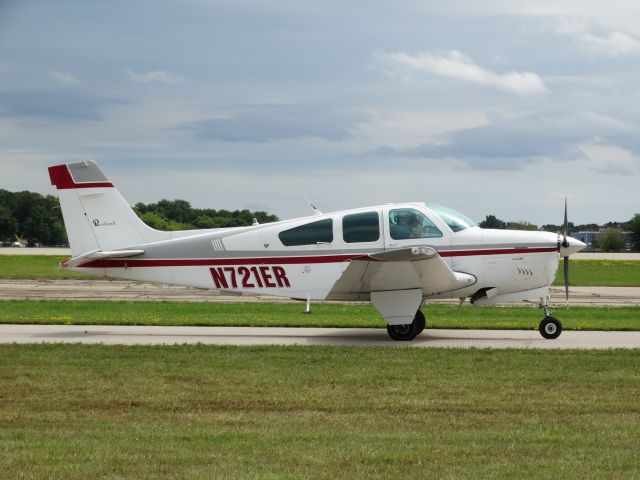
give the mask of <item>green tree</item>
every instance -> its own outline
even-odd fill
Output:
[[[634,243],[634,249],[640,250],[640,214],[636,213],[630,221],[629,220],[628,227],[629,230],[632,234],[632,239]]]
[[[619,252],[623,251],[625,246],[623,237],[621,231],[616,229],[609,229],[602,234],[599,240],[599,246],[602,251],[607,252]]]
[[[508,222],[506,228],[513,230],[522,230],[537,231],[539,230],[538,226],[529,222],[521,220],[522,221],[514,222]]]
[[[150,227],[159,230],[168,231],[168,224],[167,220],[160,215],[156,213],[150,212],[139,214],[141,220]]]
[[[0,240],[13,240],[16,234],[21,235],[29,242],[47,245],[62,245],[67,243],[66,234],[63,223],[58,198],[51,195],[43,196],[37,193],[25,191],[21,192],[11,192],[0,189]]]
[[[0,240],[7,241],[13,238],[16,233],[18,233],[18,223],[13,216],[11,211],[5,206],[0,204]]]
[[[507,224],[493,215],[487,215],[485,219],[479,223],[480,228],[495,229],[507,229]]]
[[[267,223],[279,220],[276,216],[262,211],[252,212],[248,210],[237,210],[232,212],[227,210],[201,209],[191,207],[189,202],[182,200],[168,200],[164,199],[156,203],[149,204],[137,203],[134,207],[134,211],[149,225],[161,230],[184,230],[200,228],[214,228],[244,226],[252,225],[254,217],[261,223]]]
[[[217,226],[213,218],[212,219],[209,215],[203,214],[204,215],[199,215],[194,222],[196,227],[201,229],[216,228]]]

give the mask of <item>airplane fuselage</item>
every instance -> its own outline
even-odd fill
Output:
[[[479,303],[500,296],[525,292],[532,298],[539,298],[555,277],[560,253],[558,235],[554,233],[483,229],[471,225],[456,232],[433,210],[422,203],[387,205],[337,212],[249,227],[196,231],[190,236],[126,247],[145,251],[135,258],[95,260],[73,268],[93,274],[113,278],[190,286],[245,294],[270,295],[316,300],[370,300],[370,291],[376,291],[376,277],[370,278],[370,283],[340,288],[337,282],[352,262],[365,259],[377,252],[427,246],[433,248],[445,261],[453,271],[468,274],[474,278],[473,283],[447,291],[426,292],[424,299],[474,297]],[[399,211],[417,211],[428,220],[424,222],[432,231],[415,238],[402,238],[408,235],[393,235],[393,214]],[[96,228],[107,229],[114,225],[106,218]],[[476,294],[489,291],[493,294],[489,297]],[[400,283],[407,272],[398,275]]]

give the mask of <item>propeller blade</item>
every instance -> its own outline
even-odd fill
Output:
[[[566,305],[568,308],[569,292],[569,258],[568,256],[563,258],[564,262],[564,277],[565,293],[565,297]]]
[[[565,201],[564,218],[563,239],[563,241],[562,246],[566,248],[569,245],[567,240],[568,230],[568,223],[567,202],[567,198],[565,195]]]

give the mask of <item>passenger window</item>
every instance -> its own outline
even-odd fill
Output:
[[[393,240],[427,238],[438,238],[443,236],[442,232],[422,213],[414,209],[394,209],[389,212],[390,235]]]
[[[280,232],[278,236],[283,245],[288,246],[313,245],[320,243],[331,243],[333,240],[333,234],[332,219],[325,219],[296,227]]]
[[[343,238],[346,243],[375,242],[380,238],[379,217],[377,212],[368,212],[346,215],[342,219],[343,234]]]

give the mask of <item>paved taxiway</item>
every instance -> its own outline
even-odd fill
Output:
[[[122,345],[210,344],[215,345],[312,345],[412,347],[433,348],[512,348],[535,349],[591,349],[640,348],[640,332],[619,332],[565,331],[557,340],[544,340],[537,331],[497,330],[456,330],[428,329],[412,342],[396,342],[389,339],[385,329],[315,328],[197,327],[113,326],[41,325],[0,325],[0,343],[72,343]]]

